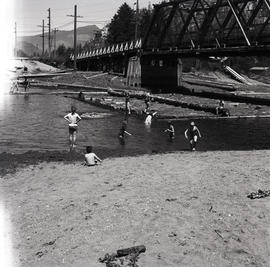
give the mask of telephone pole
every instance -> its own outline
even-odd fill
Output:
[[[17,23],[15,22],[14,33],[15,33],[15,37],[14,52],[14,56],[17,57]]]
[[[49,7],[48,12],[48,46],[49,58],[51,55],[51,10]]]
[[[76,72],[77,66],[77,18],[82,18],[82,16],[78,16],[77,13],[77,5],[75,5],[74,8],[74,15],[68,15],[66,16],[73,17],[74,19],[74,69]]]
[[[42,25],[38,25],[38,27],[42,27],[42,35],[39,37],[42,37],[42,57],[44,57],[45,43],[45,31],[44,18],[42,21]]]
[[[57,41],[56,34],[58,31],[59,30],[55,28],[53,31],[54,33],[54,59],[56,56],[56,47]]]
[[[139,0],[137,0],[136,3],[136,15],[135,20],[136,18],[135,25],[135,40],[139,39],[138,38],[138,26],[139,20],[138,22],[139,18]]]

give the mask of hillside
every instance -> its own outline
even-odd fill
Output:
[[[33,55],[34,52],[40,52],[42,48],[42,39],[39,34],[37,34],[39,35],[18,37],[18,49],[20,49],[28,55]],[[79,27],[77,30],[77,40],[78,44],[84,44],[85,42],[90,40],[94,38],[94,33],[100,29],[95,25],[89,25],[84,27]],[[62,44],[63,44],[67,47],[73,47],[73,39],[74,31],[72,30],[67,31],[59,30],[57,33],[56,41],[56,45],[57,47]],[[48,49],[48,38],[46,33],[45,38],[45,50]],[[54,41],[52,41],[52,46],[54,45]]]

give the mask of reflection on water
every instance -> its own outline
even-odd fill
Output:
[[[19,95],[6,95],[0,99],[0,152],[6,152],[21,153],[30,150],[68,150],[68,127],[67,123],[63,118],[70,110],[71,105],[75,104],[79,113],[95,114],[93,119],[85,119],[80,122],[77,142],[79,150],[83,150],[86,145],[93,145],[96,151],[104,155],[126,155],[157,152],[162,152],[176,150],[186,150],[190,147],[184,137],[184,132],[189,123],[188,121],[175,121],[174,124],[176,135],[174,140],[170,143],[168,135],[163,132],[167,127],[167,121],[153,121],[151,127],[145,127],[144,121],[133,118],[129,119],[128,130],[132,135],[127,138],[124,144],[119,142],[118,135],[124,115],[116,112],[111,114],[111,116],[98,116],[99,112],[107,115],[108,111],[74,100],[60,96],[46,95],[47,96],[31,95],[27,98]],[[198,145],[198,150],[227,150],[266,149],[270,148],[269,134],[270,123],[269,119],[230,119],[226,120],[202,120],[196,122],[203,136]]]

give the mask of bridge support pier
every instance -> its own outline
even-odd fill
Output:
[[[153,90],[158,90],[162,89],[164,91],[171,91],[176,89],[182,85],[182,74],[183,66],[181,58],[169,55],[163,55],[158,54],[154,55],[143,55],[141,59],[141,82],[143,86],[150,88]]]

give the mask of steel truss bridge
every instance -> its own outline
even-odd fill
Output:
[[[92,65],[103,64],[110,64],[107,62],[126,62],[127,58],[137,55],[142,57],[147,56],[157,56],[161,55],[165,56],[194,57],[225,56],[229,56],[270,55],[270,0],[176,0],[164,2],[154,6],[153,16],[146,34],[142,39],[95,49],[91,51],[85,51],[77,55],[79,69],[90,69]],[[71,55],[71,59],[74,60],[74,55]]]

